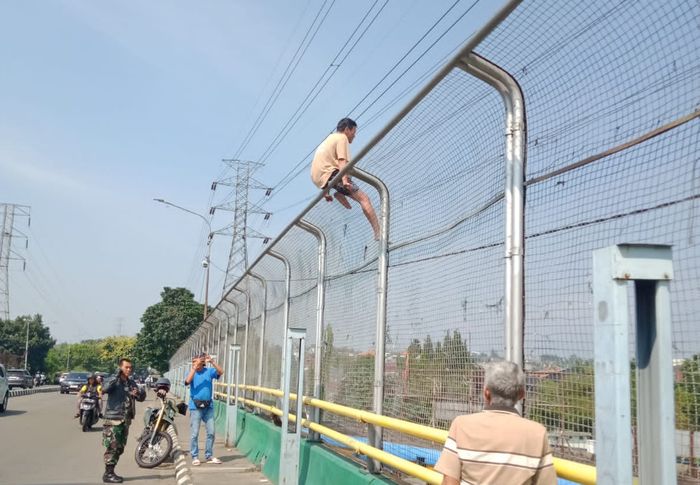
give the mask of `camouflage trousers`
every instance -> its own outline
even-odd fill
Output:
[[[104,463],[107,465],[116,465],[120,457],[124,450],[127,441],[130,423],[126,422],[123,422],[119,424],[104,424],[103,429],[103,445],[105,446],[106,450],[104,454]]]

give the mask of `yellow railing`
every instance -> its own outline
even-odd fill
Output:
[[[427,440],[442,445],[447,440],[448,431],[438,429],[345,406],[305,396],[303,400],[304,404],[322,409],[337,415],[351,418],[364,423],[374,424],[382,427]],[[303,420],[303,425],[316,432],[342,443],[357,452],[377,460],[398,470],[432,484],[442,484],[442,475],[436,472],[368,445],[314,422]],[[554,457],[554,466],[559,477],[586,485],[594,485],[596,481],[596,467]],[[240,385],[239,389],[280,397],[284,396],[281,390],[249,385]],[[278,416],[282,414],[281,410],[275,407],[239,397],[241,401],[248,405],[262,409]],[[215,394],[225,399],[226,393],[216,392]],[[290,399],[296,400],[296,394],[290,393]],[[226,388],[227,384],[220,383],[216,385]]]

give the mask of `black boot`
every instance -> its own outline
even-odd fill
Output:
[[[103,483],[123,483],[123,478],[115,474],[114,471],[115,465],[106,465],[105,469],[105,473],[103,475]]]

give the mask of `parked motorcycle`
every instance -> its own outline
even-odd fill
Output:
[[[98,397],[97,392],[89,392],[82,397],[80,403],[80,417],[79,422],[84,433],[88,431],[99,421]]]
[[[153,468],[161,464],[169,455],[172,449],[172,439],[167,430],[174,423],[174,419],[177,413],[186,414],[186,403],[180,403],[176,405],[172,399],[167,398],[164,391],[157,396],[160,403],[160,408],[147,407],[144,416],[144,429],[138,440],[135,452],[135,459],[138,465],[143,468]],[[169,382],[165,391],[169,390]]]

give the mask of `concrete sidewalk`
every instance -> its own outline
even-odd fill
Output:
[[[187,458],[187,464],[195,484],[220,485],[235,483],[239,485],[247,485],[271,483],[269,479],[262,474],[255,465],[235,449],[225,447],[222,436],[216,436],[214,447],[214,456],[218,457],[223,463],[218,465],[204,463],[204,455],[206,432],[203,423],[200,428],[199,439],[200,459],[203,463],[199,466],[191,466],[192,458],[190,454],[190,437],[189,414],[187,421],[179,420],[177,429],[180,445]]]

